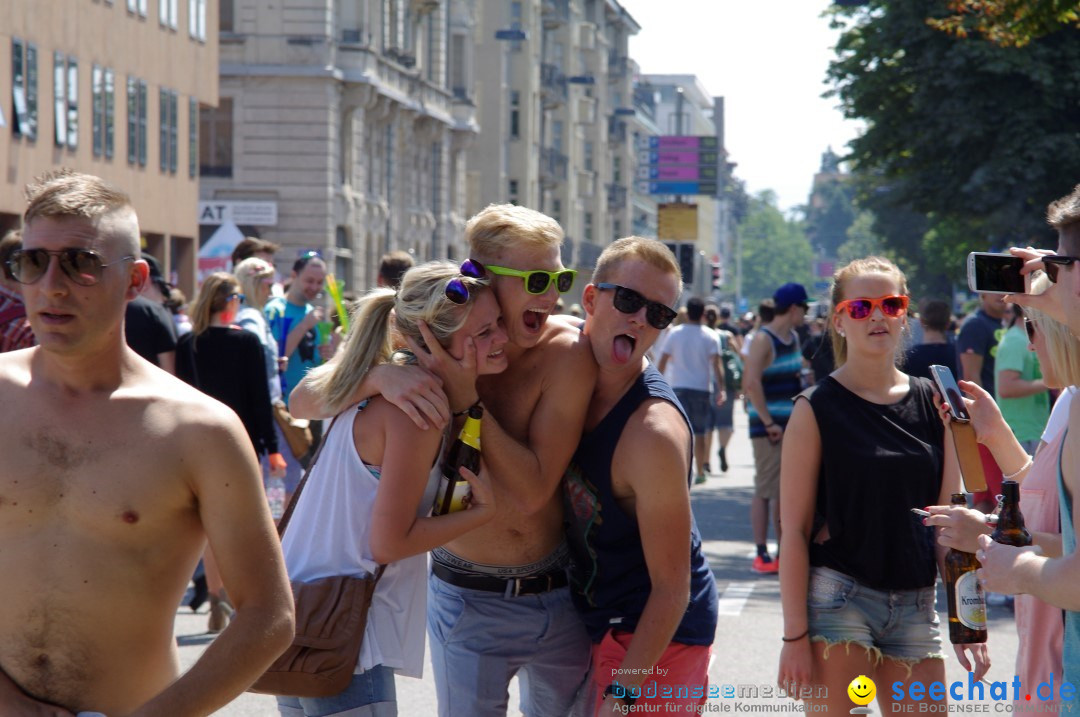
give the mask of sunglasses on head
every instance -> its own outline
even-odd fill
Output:
[[[48,269],[52,256],[56,256],[65,275],[75,283],[81,286],[92,286],[99,283],[105,268],[131,260],[136,260],[134,256],[128,255],[109,263],[104,263],[103,258],[95,251],[79,248],[71,248],[59,250],[31,249],[21,249],[12,253],[7,263],[9,269],[13,277],[22,284],[33,284],[43,276]]]
[[[1080,257],[1076,257],[1064,255],[1047,255],[1040,258],[1043,263],[1045,272],[1049,280],[1053,283],[1057,282],[1060,267],[1068,267],[1074,262],[1080,260]]]
[[[652,327],[661,330],[666,328],[678,314],[675,310],[661,303],[649,300],[637,291],[618,285],[610,283],[599,283],[595,285],[598,290],[614,290],[613,305],[619,312],[630,314],[637,313],[642,307],[646,307],[646,321]]]
[[[887,317],[894,318],[904,315],[909,305],[909,297],[901,295],[894,295],[876,298],[858,298],[842,301],[836,307],[836,312],[846,311],[853,320],[863,320],[868,319],[876,308],[880,308],[882,314]]]
[[[446,298],[457,305],[463,305],[469,300],[470,294],[467,284],[459,278],[454,278],[447,283],[444,290]],[[460,275],[466,277],[474,279],[483,279],[486,275],[485,266],[479,262],[468,258],[461,265],[459,269]]]
[[[520,277],[524,279],[526,291],[530,294],[537,295],[545,293],[553,282],[560,294],[568,292],[572,288],[577,271],[566,269],[558,271],[534,270],[525,271],[512,269],[504,267],[488,265],[487,269],[495,275]]]

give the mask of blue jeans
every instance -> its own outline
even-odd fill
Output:
[[[316,698],[277,697],[279,713],[282,717],[328,717],[332,715],[347,715],[351,717],[393,717],[397,715],[396,690],[393,669],[379,665],[360,674],[356,674],[347,688],[339,694],[330,697]]]
[[[590,665],[591,643],[566,587],[539,594],[510,597],[497,593],[456,587],[430,575],[428,591],[428,632],[440,717],[506,717],[509,682],[516,673],[520,678],[520,710],[530,717],[564,717],[569,713],[579,688],[584,684]]]
[[[932,657],[943,657],[939,621],[935,607],[935,587],[889,591],[872,589],[859,583],[849,576],[826,567],[811,567],[807,602],[811,639],[829,644],[853,642],[866,648],[877,656],[886,657],[909,663]]]

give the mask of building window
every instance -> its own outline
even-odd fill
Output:
[[[72,150],[76,150],[78,143],[78,63],[74,57],[68,56],[67,61],[67,147]]]
[[[104,152],[104,106],[103,75],[102,68],[95,63],[92,67],[91,83],[92,87],[92,151],[94,157],[101,157]]]
[[[346,288],[352,280],[352,263],[353,253],[348,231],[344,226],[338,226],[335,231],[335,247],[334,278],[343,284],[342,289]]]
[[[32,141],[37,139],[38,117],[38,90],[37,48],[33,43],[25,43],[17,39],[12,39],[12,79],[14,114],[13,130],[15,135],[23,136]]]
[[[584,140],[584,168],[588,171],[594,171],[594,143],[589,140]]]
[[[148,124],[147,120],[148,108],[148,87],[146,81],[140,80],[138,82],[138,164],[144,168],[147,164]]]
[[[462,34],[453,34],[451,38],[449,65],[449,75],[450,87],[455,98],[462,99],[468,99],[470,95],[470,88],[467,80],[466,65],[466,36]]]
[[[129,164],[136,164],[138,156],[138,80],[128,75],[126,88],[127,94],[127,127],[128,151],[127,158]]]
[[[518,200],[519,184],[518,180],[512,179],[508,181],[508,189],[509,199],[511,204],[518,204]]]
[[[556,120],[552,122],[552,146],[557,152],[562,153],[563,151],[563,129],[564,125],[562,120]]]
[[[552,218],[561,224],[561,199],[553,199],[552,204]]]
[[[191,38],[201,41],[205,41],[206,37],[206,0],[189,0],[188,4],[189,20],[189,34]],[[229,11],[232,12],[231,1]],[[224,30],[224,26],[220,29]]]
[[[511,90],[510,95],[510,135],[511,139],[518,139],[520,136],[520,92],[516,90]]]
[[[591,242],[593,238],[593,214],[587,211],[584,215],[584,239]]]
[[[234,0],[219,0],[219,32],[230,33],[235,32],[234,25]],[[196,0],[189,0],[189,12],[191,17],[194,17]],[[195,31],[192,31],[192,36],[195,36]]]
[[[159,134],[160,166],[161,171],[175,174],[177,170],[178,136],[177,128],[178,116],[178,93],[162,88],[159,93],[160,130]]]
[[[64,148],[67,144],[67,122],[66,57],[61,53],[57,51],[54,55],[54,126],[55,146]]]
[[[137,13],[143,17],[147,17],[148,13],[148,0],[128,0],[127,5],[128,12]],[[159,0],[159,2],[164,2],[164,0]]]
[[[622,178],[622,158],[618,156],[613,157],[612,174],[613,182],[617,184],[621,184]]]
[[[188,170],[190,179],[197,177],[198,139],[198,126],[199,110],[197,100],[193,97],[189,99],[189,109],[188,128],[189,132],[188,143]]]
[[[217,108],[203,107],[200,111],[200,125],[199,132],[201,139],[199,144],[200,158],[200,176],[232,177],[233,168],[233,98],[221,97]]]
[[[115,75],[113,69],[107,68],[103,72],[104,82],[104,156],[108,159],[112,159],[114,155],[115,83]]]

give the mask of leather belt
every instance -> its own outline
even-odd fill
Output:
[[[546,573],[515,578],[504,578],[460,572],[433,561],[431,570],[435,576],[447,583],[462,588],[500,593],[510,597],[545,593],[568,585],[568,577],[564,570],[551,571]]]
[[[987,490],[987,485],[974,427],[968,422],[961,422],[953,420],[949,423],[963,481],[966,490],[970,493],[982,492]]]

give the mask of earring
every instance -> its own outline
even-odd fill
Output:
[[[839,334],[842,338],[846,337],[846,333],[842,330],[838,332]]]

